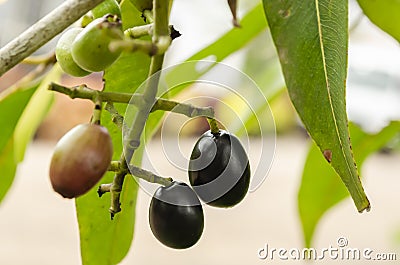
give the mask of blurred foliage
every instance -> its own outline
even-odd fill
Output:
[[[18,165],[23,159],[25,152],[27,146],[33,138],[34,134],[48,112],[53,101],[53,94],[47,91],[47,85],[50,80],[58,80],[61,76],[61,71],[57,64],[55,67],[45,75],[26,81],[21,84],[17,84],[4,91],[0,95],[0,113],[7,115],[7,119],[1,119],[0,123],[2,130],[0,134],[0,165],[3,170],[0,188],[0,203],[11,186],[13,182],[16,171]]]
[[[319,150],[315,143],[312,143],[308,153],[304,167],[302,179],[298,195],[298,207],[303,230],[306,248],[311,245],[315,229],[318,223],[325,213],[335,205],[349,196],[348,193],[335,172],[320,154]],[[400,122],[395,121],[391,123],[377,134],[368,134],[364,132],[357,126],[351,123],[349,127],[352,139],[352,143],[355,159],[360,169],[368,156],[382,148],[400,132]]]
[[[25,108],[33,94],[38,87],[37,82],[26,87],[17,87],[12,91],[8,90],[0,94],[0,113],[8,113],[7,119],[0,119],[0,125],[2,129],[2,133],[0,135],[0,165],[2,169],[2,173],[0,189],[0,202],[5,196],[13,181],[17,165],[14,153],[14,139],[13,132]]]
[[[364,0],[357,0],[360,6],[365,14],[373,23],[386,32],[399,42],[400,42],[400,1],[396,0],[382,0],[378,1]]]

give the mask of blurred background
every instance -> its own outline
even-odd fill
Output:
[[[138,200],[134,241],[128,255],[121,264],[249,264],[280,263],[280,259],[260,260],[256,252],[266,244],[275,248],[302,248],[304,244],[301,225],[297,207],[297,196],[305,159],[310,145],[310,140],[298,119],[287,95],[276,54],[268,30],[255,38],[244,48],[228,57],[224,62],[241,70],[254,80],[269,100],[269,105],[276,124],[261,121],[268,117],[259,116],[260,122],[250,118],[244,121],[247,130],[237,130],[238,135],[247,137],[250,163],[258,164],[261,133],[275,148],[275,157],[268,176],[261,187],[248,195],[240,205],[228,210],[205,208],[206,224],[204,235],[196,246],[184,251],[175,251],[162,246],[153,236],[149,228],[147,211],[151,197],[145,192],[140,192]],[[87,122],[90,118],[93,106],[90,102],[57,94],[53,107],[35,135],[35,140],[28,149],[24,162],[20,165],[13,185],[0,206],[0,264],[10,265],[25,264],[80,264],[78,225],[76,221],[73,201],[62,199],[52,191],[48,178],[48,167],[53,148],[57,140],[75,125]],[[366,161],[362,169],[364,186],[372,202],[372,210],[368,213],[358,214],[351,200],[347,199],[333,208],[323,217],[316,230],[312,246],[318,249],[337,245],[337,238],[345,236],[351,248],[372,248],[374,252],[393,253],[400,259],[400,214],[398,210],[400,178],[400,141],[398,136],[380,152],[373,155]],[[362,13],[356,2],[350,1],[349,71],[347,89],[347,104],[349,119],[369,133],[378,132],[392,120],[400,120],[400,48],[398,43],[371,23]],[[232,28],[230,12],[225,0],[175,0],[170,21],[183,35],[176,39],[167,55],[166,67],[183,61],[202,48],[212,43]],[[157,164],[157,170],[162,170],[163,174],[185,178],[184,172],[170,163],[165,157],[164,141],[179,139],[179,148],[183,156],[188,157],[197,137],[207,129],[207,124],[201,119],[196,119],[182,126],[186,121],[176,118],[163,123],[162,129],[148,145],[144,168]],[[57,0],[29,0],[0,1],[0,47],[4,45],[63,1]],[[245,108],[244,102],[238,97],[213,87],[200,87],[192,86],[178,96],[179,101],[208,95],[202,104],[214,106],[223,124],[229,129],[238,117],[227,110]],[[0,78],[0,92],[18,80],[33,68],[21,64]],[[87,77],[78,79],[63,75],[62,83],[69,86],[85,83],[96,89],[102,89],[101,74],[92,74]],[[255,0],[241,0],[239,4],[239,19],[259,2]],[[54,48],[56,39],[35,53],[42,54]],[[364,261],[343,261],[347,264],[357,264]],[[327,259],[322,262],[327,264],[339,262]],[[62,112],[63,120],[58,119]]]

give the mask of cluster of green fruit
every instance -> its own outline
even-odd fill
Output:
[[[116,61],[120,55],[122,51],[111,51],[109,48],[109,44],[114,40],[119,40],[123,39],[123,34],[121,22],[117,16],[113,15],[106,15],[92,21],[84,28],[72,28],[68,30],[62,35],[57,44],[55,53],[58,62],[63,71],[70,75],[80,77],[85,76],[93,72],[97,72],[102,71],[108,67]]]
[[[70,28],[62,35],[57,44],[55,52],[58,63],[64,72],[72,76],[81,77],[85,76],[93,72],[103,71],[114,63],[120,55],[122,51],[116,50],[110,51],[109,46],[113,40],[122,40],[124,35],[120,18],[121,14],[120,6],[116,0],[106,0],[91,11],[90,15],[83,17],[92,21],[84,28]],[[129,0],[140,12],[152,9],[153,4],[153,0]]]
[[[200,199],[209,205],[217,207],[232,207],[241,201],[247,193],[250,179],[250,171],[248,157],[240,142],[235,136],[221,130],[217,133],[207,132],[202,135],[195,145],[190,158],[188,174],[190,183],[193,189],[183,182],[173,181],[170,185],[159,187],[154,194],[149,209],[149,221],[152,232],[158,240],[167,246],[179,249],[187,248],[195,244],[202,235],[204,224],[204,215]],[[113,151],[111,138],[106,128],[96,124],[83,124],[74,128],[61,138],[55,148],[50,167],[50,180],[55,191],[67,198],[75,198],[89,191],[101,178],[107,170],[111,162]]]

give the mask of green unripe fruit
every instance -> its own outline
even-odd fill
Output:
[[[51,161],[49,175],[54,190],[65,198],[75,198],[87,192],[100,180],[107,170],[112,159],[113,149],[111,138],[106,128],[102,126],[94,124],[83,124],[75,127],[65,134],[56,145]]]
[[[86,71],[77,65],[73,59],[71,51],[72,44],[76,37],[82,30],[81,28],[71,28],[62,35],[58,42],[56,46],[55,53],[57,60],[60,66],[64,72],[72,76],[81,77],[90,74],[90,72]]]
[[[123,36],[122,26],[120,22],[121,21],[113,22],[108,21],[108,16],[106,17],[98,18],[93,21],[79,33],[72,45],[72,56],[75,62],[82,68],[88,71],[97,72],[102,71],[108,67],[116,61],[120,55],[121,51],[110,51],[109,44],[114,40],[121,40]]]
[[[119,5],[117,1],[115,0],[106,0],[103,2],[93,9],[92,8],[92,13],[94,18],[100,18],[108,14],[116,15],[119,17],[121,17],[121,13]]]
[[[209,205],[217,207],[231,207],[239,203],[246,195],[249,187],[250,179],[250,170],[249,161],[245,150],[237,137],[221,129],[218,133],[213,133],[209,130],[201,136],[195,145],[190,158],[189,167],[189,179],[192,186],[195,191],[200,198]]]
[[[152,10],[153,6],[153,1],[151,0],[130,0],[131,3],[135,6],[138,11],[143,12],[145,10]]]

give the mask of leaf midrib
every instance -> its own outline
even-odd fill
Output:
[[[336,134],[338,141],[339,141],[340,149],[345,159],[347,169],[350,175],[353,176],[348,160],[347,158],[346,160],[346,154],[344,151],[342,140],[340,136],[337,120],[333,109],[333,105],[330,88],[330,82],[329,82],[325,53],[324,48],[324,44],[322,30],[322,25],[320,17],[319,2],[319,0],[315,0],[316,9],[317,15],[317,20],[319,36],[320,43],[321,53],[323,64],[326,86],[328,94],[329,106],[333,117]],[[356,185],[354,185],[357,190],[358,194],[362,197],[363,192],[359,189],[358,185],[355,183],[353,178],[350,178],[350,181],[354,183]],[[358,179],[358,176],[354,176],[357,177]]]

